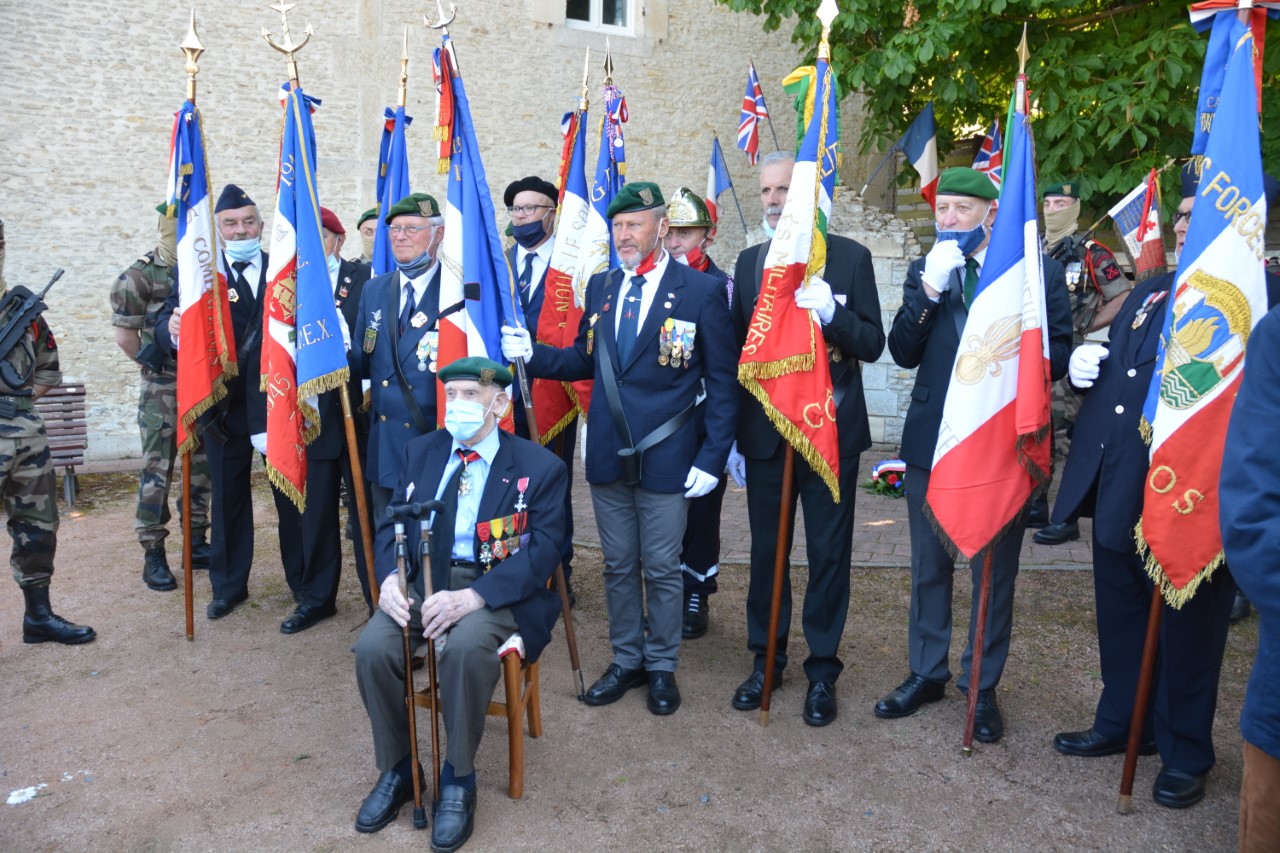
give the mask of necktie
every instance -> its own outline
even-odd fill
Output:
[[[243,278],[244,270],[249,266],[249,262],[245,261],[235,261],[232,265],[239,276]]]
[[[533,264],[535,253],[530,252],[525,255],[525,261],[523,269],[520,274],[519,279],[520,293],[523,307],[527,309],[528,305],[529,288],[532,280]]]
[[[413,289],[411,284],[406,282],[404,286],[402,297],[402,310],[399,317],[399,333],[402,337],[409,326],[414,307]]]
[[[626,365],[628,360],[637,336],[641,303],[642,287],[645,281],[644,276],[636,275],[632,279],[626,296],[623,301],[623,307],[618,329],[617,341],[620,364]]]
[[[965,273],[963,287],[963,301],[966,312],[970,307],[974,298],[979,278],[978,273],[978,263],[975,258],[970,257],[966,259],[965,268]]]

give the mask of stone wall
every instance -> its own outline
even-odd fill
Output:
[[[48,318],[60,342],[65,376],[88,384],[91,460],[136,455],[137,372],[115,347],[106,298],[119,272],[155,242],[154,206],[164,191],[172,117],[186,90],[179,44],[186,32],[190,5],[139,0],[70,0],[56,5],[0,0],[0,26],[6,34],[0,55],[0,219],[7,224],[9,282],[42,285],[57,265],[68,272],[50,296]],[[626,130],[629,177],[704,190],[712,131],[718,134],[749,225],[759,227],[755,171],[733,145],[748,60],[756,64],[782,146],[794,138],[794,114],[778,83],[799,61],[786,21],[780,33],[762,34],[759,20],[705,0],[644,0],[634,35],[610,37],[615,81],[624,90],[631,115]],[[442,192],[431,135],[435,106],[429,55],[440,39],[422,26],[422,14],[436,5],[402,0],[300,0],[289,16],[295,40],[310,22],[315,34],[299,56],[303,89],[324,101],[313,119],[318,137],[320,198],[351,226],[359,212],[372,205],[382,109],[395,101],[403,30],[409,26],[410,166],[414,190]],[[492,190],[497,196],[508,181],[533,172],[552,178],[558,163],[560,116],[577,104],[586,47],[591,47],[591,96],[597,108],[605,36],[564,26],[563,0],[455,0],[459,15],[451,28]],[[280,36],[280,18],[263,0],[223,0],[197,8],[199,35],[205,47],[198,87],[212,183],[238,182],[271,217],[280,126],[278,95],[286,64],[261,38],[264,27]],[[877,270],[887,311],[905,250],[886,235]],[[899,233],[880,214],[845,207],[854,235]],[[731,208],[714,255],[731,260],[748,242]],[[860,100],[850,96],[841,107],[845,140],[857,139]],[[873,407],[878,430],[894,435],[888,397]],[[866,159],[849,157],[843,173],[847,183],[861,182]],[[895,386],[887,371],[868,387],[886,394]],[[761,149],[773,150],[772,136],[764,129]],[[346,255],[359,253],[354,229]]]

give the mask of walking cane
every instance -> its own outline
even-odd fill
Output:
[[[436,653],[434,640],[428,638],[428,675],[432,701],[430,706],[433,772],[433,800],[439,800],[439,783],[441,768],[438,712],[438,694]],[[445,507],[441,501],[430,501],[414,505],[420,508],[418,515],[420,528],[419,555],[425,590],[424,601],[433,594],[431,567],[430,525],[427,517],[429,513],[442,511]]]
[[[411,644],[409,622],[402,629],[406,694],[414,800],[413,822],[416,829],[424,829],[429,825],[422,797],[418,741],[416,727],[416,708],[414,702],[415,689],[413,684]],[[397,504],[388,507],[387,514],[394,523],[396,565],[398,578],[402,594],[408,599],[407,580],[407,548],[404,517],[417,517],[420,505],[416,504]]]

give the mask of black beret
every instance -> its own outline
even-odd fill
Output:
[[[557,202],[559,193],[555,185],[537,176],[527,176],[508,185],[503,196],[505,206],[509,207],[513,205],[514,199],[517,194],[524,191],[530,191],[539,193]]]

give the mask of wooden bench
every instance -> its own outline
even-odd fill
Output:
[[[75,467],[85,464],[84,452],[87,447],[86,392],[84,384],[67,384],[53,388],[35,402],[36,408],[44,421],[54,468],[63,468],[63,494],[68,507],[74,506],[77,490]]]

